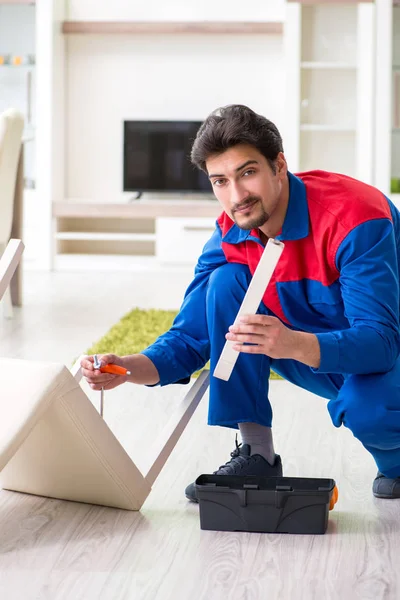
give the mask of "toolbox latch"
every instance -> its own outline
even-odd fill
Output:
[[[288,492],[292,492],[293,490],[292,486],[288,485],[277,485],[275,491],[275,507],[279,509],[283,508],[285,506],[288,496]]]

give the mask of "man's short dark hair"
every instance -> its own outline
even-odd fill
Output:
[[[282,139],[278,129],[273,122],[258,114],[246,106],[242,105],[230,105],[216,109],[210,114],[201,126],[192,147],[191,156],[191,162],[206,173],[206,160],[212,155],[221,153],[239,144],[248,144],[254,147],[266,158],[275,173],[275,161],[279,153],[283,151]]]

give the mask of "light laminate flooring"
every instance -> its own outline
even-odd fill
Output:
[[[376,471],[373,460],[346,428],[334,429],[327,413],[324,400],[282,381],[271,381],[271,399],[274,410],[274,433],[276,449],[282,456],[286,476],[333,477],[339,486],[339,502],[330,514],[327,534],[320,536],[302,536],[201,531],[197,506],[187,502],[182,491],[200,473],[210,473],[227,460],[234,445],[234,433],[228,429],[207,427],[207,398],[204,398],[161,473],[141,511],[137,513],[0,491],[0,600],[243,600],[400,599],[400,501],[377,500],[372,497],[371,484]],[[191,275],[189,270],[179,269],[147,272],[87,273],[80,272],[26,273],[24,280],[24,305],[11,321],[0,321],[0,356],[62,362],[68,365],[119,318],[134,306],[177,308]],[[104,418],[140,469],[151,445],[173,409],[188,390],[187,386],[169,386],[161,389],[127,385],[106,394]],[[98,394],[83,385],[91,400],[98,406]]]

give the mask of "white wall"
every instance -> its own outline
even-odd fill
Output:
[[[2,66],[0,70],[0,113],[11,107],[17,108],[25,117],[24,144],[24,177],[31,183],[36,181],[36,142],[35,138],[36,120],[36,68],[33,66],[25,67]],[[19,55],[35,54],[36,16],[36,7],[32,5],[0,5],[0,54]],[[25,246],[23,257],[24,266],[35,258],[38,236],[38,230],[41,226],[40,213],[37,209],[34,193],[30,190],[25,190],[23,212],[23,239]],[[30,108],[31,122],[27,119],[29,110],[28,88],[31,84]]]
[[[98,201],[118,202],[124,199],[122,192],[122,123],[124,119],[185,119],[202,120],[213,110],[219,106],[232,103],[245,103],[283,127],[285,84],[283,46],[282,36],[162,35],[120,36],[67,36],[67,106],[66,125],[67,147],[66,170],[66,197]]]
[[[35,67],[12,67],[6,66],[0,68],[0,113],[11,107],[18,109],[25,117],[25,135],[30,137],[34,135],[36,109],[35,82]],[[0,5],[0,54],[19,55],[35,54],[35,6],[25,5]],[[35,167],[34,142],[28,142],[25,147],[25,177],[31,180],[35,179]],[[28,103],[28,77],[31,77],[31,92],[30,101],[31,123],[27,123]]]
[[[52,232],[52,203],[63,200],[65,194],[64,175],[65,154],[64,149],[64,97],[65,93],[64,84],[64,57],[65,37],[62,33],[61,25],[65,17],[65,0],[40,0],[36,5],[36,13],[37,17],[36,28],[37,37],[36,44],[37,65],[36,70],[38,96],[37,109],[36,158],[37,181],[35,206],[41,224],[36,234],[35,255],[35,267],[47,269],[51,267],[53,239]]]
[[[202,120],[217,106],[232,103],[244,103],[281,123],[283,119],[282,96],[284,92],[283,41],[281,36],[159,35],[133,36],[67,36],[67,103],[66,126],[67,144],[66,167],[66,197],[97,201],[119,202],[125,198],[122,192],[122,123],[124,119],[185,119]],[[221,20],[241,21],[284,20],[285,0],[253,0],[250,12],[243,0],[172,0],[168,3],[162,0],[149,0],[145,3],[129,0],[116,0],[110,2],[95,0],[69,0],[67,13],[70,20],[154,20],[158,21]]]
[[[250,4],[239,0],[147,0],[143,3],[136,0],[68,0],[68,20],[86,20],[90,21],[103,20],[136,20],[151,21],[155,20],[176,21],[198,20],[231,21],[284,20],[285,0],[252,0]]]
[[[35,53],[35,5],[0,5],[0,54],[7,53],[22,54]]]

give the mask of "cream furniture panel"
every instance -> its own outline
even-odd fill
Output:
[[[156,258],[163,263],[188,264],[196,264],[198,258],[205,244],[209,239],[215,230],[215,219],[209,218],[159,218],[156,222]]]
[[[204,371],[193,385],[163,433],[154,452],[149,453],[149,463],[144,477],[140,472],[79,385],[81,376],[79,363],[70,371],[60,364],[10,359],[0,359],[2,387],[0,402],[2,418],[0,422],[0,459],[1,485],[5,489],[43,496],[108,506],[131,510],[139,510],[150,492],[151,487],[164,465],[208,386],[209,371]]]

